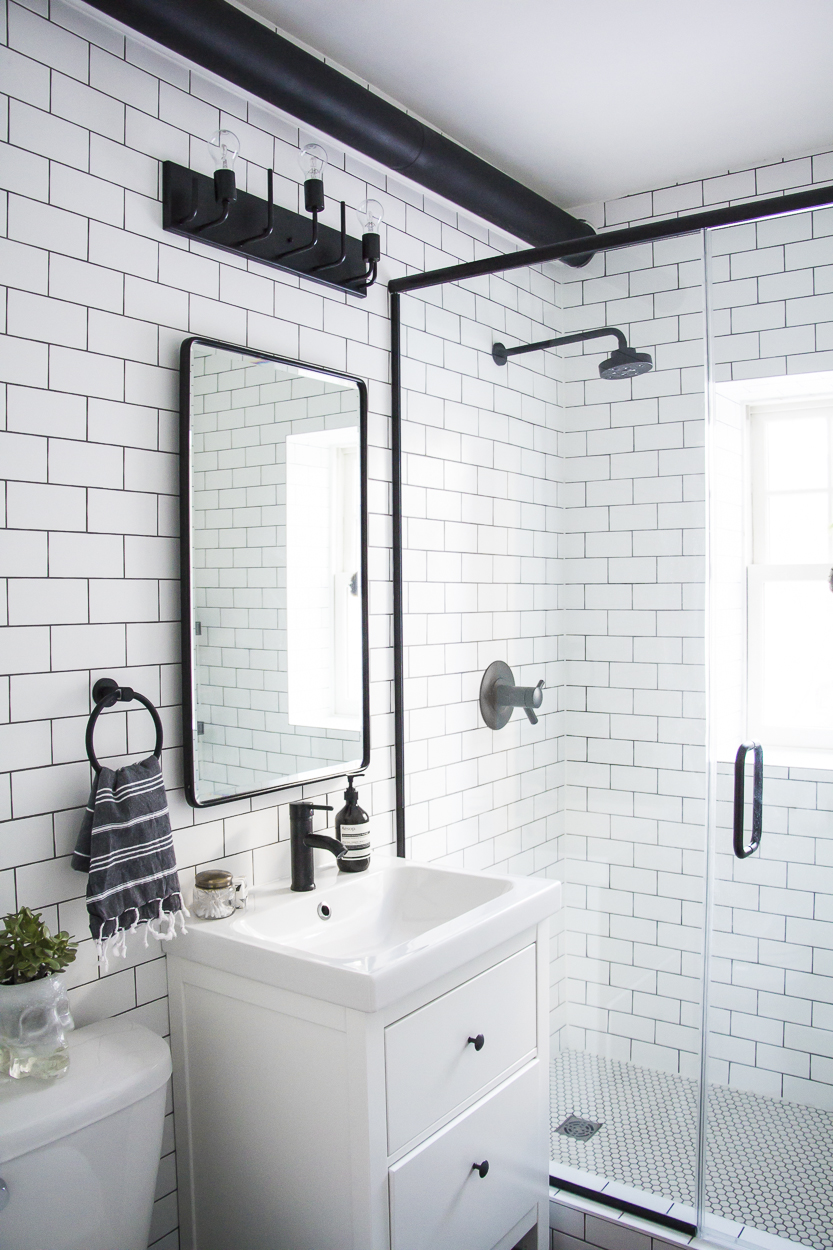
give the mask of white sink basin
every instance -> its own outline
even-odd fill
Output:
[[[235,930],[259,942],[288,945],[341,965],[367,970],[402,953],[402,946],[412,950],[431,940],[432,931],[505,894],[513,886],[509,879],[435,870],[410,863],[403,871],[394,863],[356,875],[330,873],[331,879],[323,882],[319,873],[319,888],[309,894],[296,894],[275,904],[276,889],[257,894],[254,908],[234,921]],[[325,908],[330,910],[325,922],[320,913]]]
[[[560,883],[545,880],[470,873],[377,856],[363,874],[341,874],[335,866],[317,870],[317,889],[308,893],[293,893],[287,881],[250,890],[248,908],[222,921],[189,920],[187,934],[178,937],[170,953],[250,978],[365,1011],[373,1011],[413,991],[544,919],[560,905]]]

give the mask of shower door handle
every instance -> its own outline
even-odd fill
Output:
[[[737,858],[744,859],[754,853],[760,845],[762,834],[763,751],[761,744],[754,742],[743,742],[738,749],[735,761],[734,791],[733,834],[734,852]],[[744,812],[745,768],[746,756],[750,748],[754,753],[753,796],[752,813],[752,836],[748,846],[744,846]]]

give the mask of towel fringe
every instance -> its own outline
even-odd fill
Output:
[[[143,927],[144,949],[149,947],[149,936],[160,942],[168,942],[176,936],[178,919],[181,933],[186,934],[185,916],[191,917],[179,891],[174,891],[166,897],[159,897],[149,900],[146,906],[156,905],[156,916],[142,918],[139,907],[130,907],[114,921],[115,928],[107,934],[104,926],[96,942],[97,960],[100,971],[105,974],[109,971],[110,959],[127,958],[127,937]],[[165,909],[165,904],[179,899],[179,907],[171,910]],[[135,912],[135,918],[131,924],[126,923],[128,912]]]

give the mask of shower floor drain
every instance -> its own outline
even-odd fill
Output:
[[[599,1131],[602,1126],[602,1122],[595,1122],[570,1114],[556,1130],[556,1132],[579,1141],[587,1141]]]

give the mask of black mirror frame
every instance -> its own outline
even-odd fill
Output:
[[[192,501],[191,379],[190,372],[192,346],[197,344],[307,370],[356,385],[359,397],[361,590],[362,638],[362,711],[363,751],[361,763],[350,775],[358,775],[367,770],[370,758],[370,708],[369,669],[367,473],[368,469],[367,430],[367,387],[362,379],[339,371],[195,334],[181,343],[179,391],[180,409],[179,477],[180,485],[180,551],[183,768],[185,794],[189,805],[197,809],[213,807],[250,797],[346,777],[346,772],[322,769],[320,775],[306,776],[302,780],[292,779],[271,786],[199,802],[196,793],[194,764],[196,743],[194,711],[194,655],[192,613],[192,561],[191,557]]]

